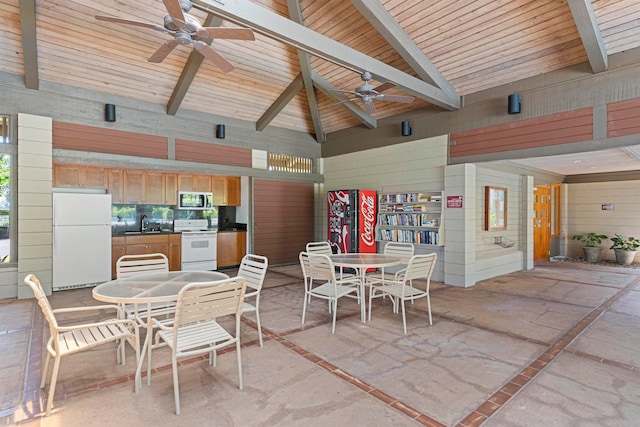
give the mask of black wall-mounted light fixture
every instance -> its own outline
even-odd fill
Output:
[[[508,114],[520,114],[521,112],[521,108],[520,95],[516,93],[517,94],[513,94],[509,95],[508,100]]]
[[[113,104],[105,104],[105,121],[110,122],[115,122],[116,120],[116,106]]]
[[[407,120],[402,122],[401,133],[402,136],[408,136],[412,135],[412,129],[410,126],[410,122]]]
[[[223,124],[218,124],[216,128],[216,138],[219,139],[224,139],[225,137],[225,125]]]

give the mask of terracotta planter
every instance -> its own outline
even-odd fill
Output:
[[[587,262],[596,263],[600,261],[601,254],[602,250],[602,247],[590,247],[584,246],[583,249],[585,255],[585,259]]]
[[[616,260],[617,263],[623,265],[628,265],[632,263],[635,257],[637,251],[633,250],[614,249],[615,256]]]

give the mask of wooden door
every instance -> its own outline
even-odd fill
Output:
[[[106,173],[107,173],[108,188],[108,193],[112,195],[112,204],[119,204],[124,203],[124,184],[123,169],[108,169]]]
[[[225,186],[226,204],[229,206],[241,206],[241,181],[240,177],[232,176],[228,176],[225,180]]]
[[[536,186],[534,189],[534,249],[534,262],[544,261],[549,259],[550,240],[550,190],[549,186]]]
[[[220,206],[226,206],[227,204],[226,197],[226,193],[225,176],[212,176],[211,179],[212,183],[213,201],[212,199],[213,205]]]
[[[164,173],[165,191],[164,204],[173,205],[177,205],[177,194],[178,190],[177,177],[177,173]]]

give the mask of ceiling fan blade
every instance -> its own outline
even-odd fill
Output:
[[[175,40],[169,40],[160,47],[148,60],[148,62],[159,63],[163,61],[167,56],[179,43]]]
[[[411,103],[414,101],[414,97],[407,96],[391,95],[381,94],[376,96],[376,100],[387,101],[406,103]]]
[[[365,111],[370,114],[376,113],[375,112],[376,110],[373,102],[371,101],[367,102],[364,102]]]
[[[194,49],[201,53],[204,57],[210,60],[224,72],[229,72],[234,69],[233,65],[230,63],[208,45],[201,41],[194,41],[193,44]]]
[[[392,88],[396,86],[397,85],[391,82],[386,82],[374,88],[373,90],[378,93],[382,93],[382,92]]]
[[[101,15],[95,15],[95,18],[102,21],[119,23],[121,24],[130,25],[148,28],[164,32],[167,30],[162,26],[150,23],[143,22],[130,20],[116,17]]]
[[[166,9],[170,17],[174,20],[180,21],[181,25],[178,26],[180,27],[184,26],[186,20],[181,6],[179,0],[163,0]]]
[[[245,28],[233,28],[211,27],[204,27],[198,30],[197,35],[202,38],[217,39],[253,40],[255,40],[255,36],[252,30]]]

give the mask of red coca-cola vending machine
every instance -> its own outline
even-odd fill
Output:
[[[375,190],[339,190],[328,192],[328,237],[334,253],[376,253],[375,229],[377,209],[377,198]]]

